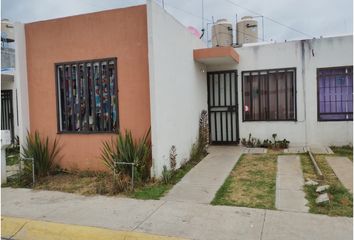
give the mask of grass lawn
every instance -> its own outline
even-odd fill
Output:
[[[275,209],[275,192],[276,186],[277,152],[269,151],[269,153],[259,155],[243,154],[222,186],[218,191],[212,203],[214,205],[227,205],[248,207],[270,209]]]
[[[329,147],[331,148],[333,152],[337,155],[349,157],[348,158],[353,161],[353,147],[349,146],[342,146],[340,147],[334,146]]]
[[[324,176],[324,180],[318,180],[313,166],[310,157],[306,154],[301,155],[302,168],[303,166],[304,179],[309,178],[317,181],[321,184],[326,184],[330,185],[329,193],[330,201],[329,203],[321,205],[317,205],[315,201],[318,195],[315,191],[317,186],[304,186],[306,197],[309,202],[310,212],[315,213],[324,214],[332,216],[344,216],[353,217],[353,199],[351,194],[344,187],[337,178],[332,170],[325,160],[325,155],[315,155],[316,161]]]

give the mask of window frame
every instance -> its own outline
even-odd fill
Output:
[[[295,67],[287,67],[283,68],[276,68],[268,69],[252,70],[248,70],[242,71],[241,77],[241,81],[242,89],[241,87],[242,101],[242,105],[241,109],[242,113],[242,122],[297,122],[297,68]],[[260,75],[261,72],[267,72],[266,76],[269,76],[269,72],[273,72],[286,71],[284,72],[290,71],[288,70],[293,71],[293,75],[294,79],[293,81],[294,93],[294,119],[275,119],[273,120],[269,119],[263,120],[265,119],[259,120],[246,120],[245,118],[244,103],[244,75],[247,74],[257,73]],[[278,98],[277,96],[277,100],[278,102]]]
[[[321,115],[320,110],[320,93],[319,89],[320,83],[320,71],[323,70],[333,70],[347,68],[352,68],[352,74],[354,73],[353,70],[353,66],[351,65],[348,65],[344,66],[326,67],[317,68],[316,71],[316,75],[317,83],[316,87],[317,93],[317,121],[320,122],[335,122],[342,121],[346,122],[349,121],[353,121],[353,118],[343,119],[321,119],[320,116]],[[352,79],[353,83],[351,84],[354,84],[354,80],[352,75]],[[349,112],[345,114],[349,114],[351,113]],[[352,116],[353,114],[353,112],[351,112]],[[329,113],[332,114],[336,114],[334,113]],[[354,85],[353,86],[354,88]]]
[[[57,127],[57,134],[111,134],[115,134],[119,133],[120,129],[119,106],[119,97],[118,74],[118,64],[117,57],[109,57],[105,58],[102,58],[85,60],[73,61],[60,62],[54,63],[55,85],[56,94],[55,92],[56,99]],[[116,130],[106,131],[93,130],[91,131],[86,130],[76,131],[61,130],[60,125],[61,121],[61,115],[59,111],[61,111],[59,101],[60,101],[60,97],[58,93],[59,88],[57,67],[61,66],[70,65],[74,65],[78,66],[81,64],[93,63],[98,62],[101,66],[101,63],[107,61],[105,62],[114,61],[115,74],[116,100],[117,98],[116,111]],[[86,72],[86,67],[83,71]],[[112,113],[112,107],[111,110]]]

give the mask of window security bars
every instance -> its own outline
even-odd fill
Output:
[[[118,129],[118,106],[117,71],[117,63],[115,57],[110,59],[105,59],[64,63],[59,63],[55,64],[57,92],[58,126],[59,132],[68,133],[82,133],[105,132],[116,132]]]
[[[296,121],[296,68],[286,68],[284,69],[258,70],[256,71],[242,71],[242,77],[243,108],[243,121]]]
[[[318,113],[318,121],[340,121],[353,120],[353,66],[347,67],[323,68],[317,69],[317,83],[318,107],[317,105]]]

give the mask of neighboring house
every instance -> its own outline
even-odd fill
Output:
[[[10,130],[11,138],[12,143],[16,143],[16,139],[23,143],[27,134],[28,124],[28,101],[27,78],[26,67],[24,35],[24,29],[23,24],[17,23],[12,23],[4,19],[1,23],[2,27],[1,28],[1,130]]]
[[[100,156],[102,142],[116,136],[118,130],[130,129],[135,137],[141,137],[151,126],[152,158],[152,175],[160,175],[164,165],[169,165],[169,152],[172,145],[176,146],[178,167],[189,156],[192,145],[197,140],[199,116],[203,109],[209,109],[211,140],[212,144],[237,144],[241,137],[253,136],[261,139],[270,138],[273,133],[277,133],[278,137],[290,140],[292,145],[302,145],[333,144],[340,145],[352,143],[352,36],[263,44],[246,44],[238,48],[227,47],[209,48],[169,14],[152,1],[148,0],[146,5],[118,9],[25,24],[28,83],[30,128],[32,132],[36,130],[52,138],[59,137],[63,150],[62,167],[96,170],[104,169]]]

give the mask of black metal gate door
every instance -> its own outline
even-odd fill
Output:
[[[13,108],[13,99],[12,90],[2,90],[1,93],[1,130],[10,130],[12,142],[13,142],[14,138],[14,119]]]
[[[208,106],[209,118],[210,140],[211,144],[239,144],[238,113],[238,107],[237,84],[237,70],[233,70],[229,71],[208,72],[207,76],[208,80]]]

